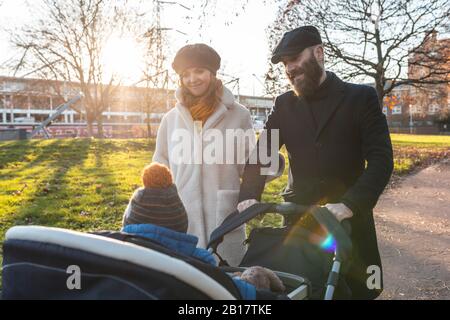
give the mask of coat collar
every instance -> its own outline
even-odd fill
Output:
[[[227,111],[235,106],[235,97],[229,89],[224,86],[221,101],[214,112],[207,120],[203,125],[203,130],[214,127],[225,115]],[[178,88],[175,93],[175,97],[177,101],[176,108],[188,127],[194,131],[194,122],[190,113],[188,109],[183,104],[181,92],[181,88]]]
[[[332,81],[330,85],[329,92],[324,102],[329,106],[325,109],[325,113],[323,117],[321,117],[322,120],[318,123],[318,127],[316,132],[315,139],[317,141],[320,135],[340,105],[342,100],[344,96],[345,87],[344,82],[333,73],[331,72],[327,72],[327,76],[333,77],[330,80]]]
[[[312,124],[313,120],[312,115],[307,109],[303,110],[308,113],[307,114],[310,119],[309,123],[315,140],[316,141],[319,139],[320,135],[340,105],[342,100],[344,96],[345,88],[345,83],[340,79],[332,72],[327,72],[327,77],[331,77],[331,82],[328,89],[325,99],[321,103],[327,104],[327,108],[324,108],[324,115],[317,119],[318,121],[316,129]],[[299,98],[299,102],[309,104],[307,100],[303,98]]]

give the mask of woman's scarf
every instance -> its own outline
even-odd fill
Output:
[[[200,121],[204,124],[207,120],[214,112],[217,106],[220,104],[223,92],[223,86],[221,80],[214,77],[211,80],[210,86],[204,95],[200,97],[196,97],[191,94],[188,89],[182,86],[183,103],[189,110],[192,117],[194,121]]]

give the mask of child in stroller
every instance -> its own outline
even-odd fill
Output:
[[[188,218],[183,204],[178,195],[176,187],[173,182],[170,170],[164,164],[152,163],[144,168],[142,175],[142,181],[144,186],[136,190],[130,200],[123,217],[123,225],[122,232],[148,238],[177,253],[193,257],[212,265],[217,266],[215,258],[208,250],[197,247],[198,238],[193,235],[187,234]],[[252,300],[256,299],[256,290],[269,290],[282,293],[285,289],[282,282],[274,272],[266,268],[256,266],[247,268],[244,272],[235,273],[232,278],[244,299]]]

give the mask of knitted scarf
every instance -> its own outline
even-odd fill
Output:
[[[183,102],[189,110],[194,121],[200,121],[204,124],[209,117],[213,114],[216,108],[220,104],[223,91],[223,86],[221,80],[213,77],[209,86],[207,90],[203,96],[197,97],[193,96],[188,90],[188,89],[182,86],[182,94]]]

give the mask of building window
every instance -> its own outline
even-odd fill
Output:
[[[50,110],[50,97],[46,96],[31,96],[30,99],[30,104],[31,109],[40,110]]]
[[[428,113],[431,114],[435,114],[439,112],[440,108],[440,106],[436,104],[431,104],[428,109]]]
[[[17,109],[28,109],[28,97],[23,95],[17,95],[15,96],[14,97],[14,108]]]
[[[392,114],[402,114],[402,106],[400,105],[395,105],[392,109]]]
[[[9,81],[5,81],[3,87],[5,91],[10,91],[14,92],[23,91],[25,90],[25,84],[20,82]]]
[[[12,101],[11,96],[5,96],[5,108],[9,109],[13,107],[13,105]]]
[[[415,105],[410,105],[410,113],[415,114],[417,114],[421,112],[421,108],[419,106]]]
[[[78,113],[75,113],[73,119],[74,119],[74,123],[82,123],[83,121],[83,119],[82,114]]]

